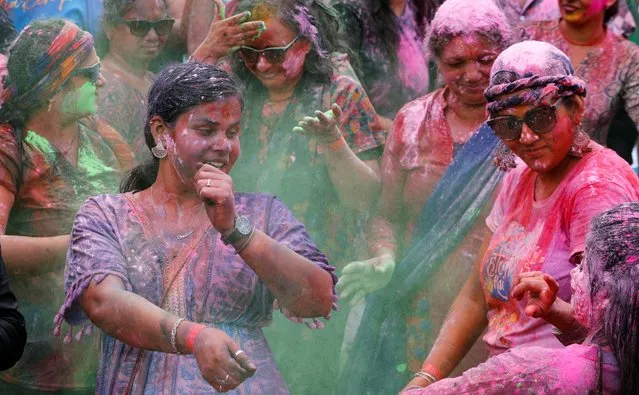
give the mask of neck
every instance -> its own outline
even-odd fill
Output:
[[[144,61],[135,59],[131,59],[127,60],[119,54],[115,52],[110,52],[104,57],[103,63],[112,65],[121,70],[138,77],[144,77],[148,71],[148,67],[149,61]]]
[[[538,173],[538,179],[542,186],[546,186],[553,187],[559,184],[563,179],[570,169],[576,164],[579,159],[571,156],[567,155],[556,167],[548,171],[544,172]]]
[[[400,16],[403,14],[406,4],[406,0],[389,0],[389,6],[393,12],[396,16]]]
[[[280,103],[289,100],[293,96],[297,83],[291,84],[284,87],[276,88],[270,88],[267,92],[268,100],[274,103]]]
[[[603,22],[603,13],[600,17],[594,18],[583,23],[578,24],[570,23],[563,19],[559,22],[560,31],[565,39],[570,43],[574,45],[585,46],[591,46],[599,43],[604,40],[606,33]]]
[[[447,102],[447,106],[452,110],[457,118],[463,123],[474,124],[480,123],[486,120],[486,102],[475,104],[471,104],[465,103],[458,98],[454,93],[450,92]]]
[[[180,178],[177,173],[168,156],[166,159],[161,159],[157,177],[151,188],[155,189],[154,195],[166,197],[163,201],[174,203],[179,207],[189,208],[201,203],[197,195],[193,186],[186,185]]]
[[[49,111],[46,109],[40,109],[33,113],[25,125],[26,130],[31,130],[46,138],[51,141],[59,141],[68,140],[68,136],[73,137],[78,131],[77,119],[64,119],[58,111]]]

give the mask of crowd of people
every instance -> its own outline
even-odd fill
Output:
[[[180,393],[288,394],[591,393],[639,393],[639,178],[630,165],[639,127],[639,46],[628,39],[635,25],[625,0],[104,0],[99,28],[80,26],[78,20],[40,17],[16,32],[10,5],[0,11],[0,394],[171,394]]]

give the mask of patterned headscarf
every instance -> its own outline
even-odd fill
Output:
[[[52,42],[48,50],[40,56],[37,62],[30,71],[33,77],[32,83],[27,89],[19,88],[12,82],[10,77],[1,101],[3,105],[10,102],[15,109],[27,110],[33,107],[35,103],[39,103],[54,96],[59,88],[68,80],[74,70],[87,59],[93,48],[94,43],[91,35],[72,23],[66,22],[62,29]],[[17,40],[24,35],[39,34],[28,25],[21,33]],[[79,40],[75,41],[78,36]]]
[[[484,93],[489,104],[487,108],[490,114],[494,114],[504,109],[524,104],[535,104],[547,99],[577,95],[586,97],[586,86],[584,81],[574,75],[574,69],[568,56],[558,49],[550,44],[537,41],[524,41],[508,48],[499,55],[492,66],[489,86]],[[507,98],[502,97],[509,94]]]

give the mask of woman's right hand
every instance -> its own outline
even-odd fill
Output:
[[[526,315],[536,318],[544,318],[550,311],[557,298],[557,294],[559,289],[559,285],[555,279],[549,274],[537,271],[532,272],[525,272],[518,275],[514,281],[511,293],[511,297],[517,300],[522,300],[526,295],[527,299],[525,310]]]
[[[225,17],[225,7],[222,0],[215,0],[217,11],[208,31],[207,35],[201,45],[194,51],[193,55],[196,59],[205,58],[211,58],[216,61],[232,52],[236,48],[245,44],[250,40],[258,38],[265,29],[265,25],[263,21],[257,21],[245,22],[250,16],[250,12],[247,11],[228,18]]]
[[[238,345],[224,332],[218,329],[212,328],[206,328],[196,337],[194,347],[194,355],[198,364],[201,373],[205,380],[213,386],[218,392],[227,392],[237,387],[245,380],[253,375],[257,368],[245,352],[237,354],[240,349]]]
[[[377,257],[363,261],[353,262],[345,266],[341,274],[340,279],[336,286],[341,299],[347,301],[353,306],[363,299],[366,295],[384,287],[390,282],[395,268],[395,258],[390,254],[385,253]]]

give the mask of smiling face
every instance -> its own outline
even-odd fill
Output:
[[[114,52],[124,59],[142,62],[148,62],[156,58],[167,41],[168,35],[163,36],[159,36],[152,27],[144,37],[139,37],[132,35],[128,26],[123,21],[110,26],[105,27],[105,32],[109,40],[110,52]],[[169,18],[167,8],[163,0],[136,0],[133,4],[131,9],[120,17],[125,20],[156,21]]]
[[[203,164],[208,163],[220,169],[226,173],[229,173],[240,154],[240,146],[239,137],[241,113],[241,103],[239,97],[231,97],[214,102],[202,104],[192,108],[178,117],[174,127],[168,129],[160,136],[155,136],[156,141],[160,138],[167,150],[169,158],[182,182],[186,184],[192,180],[196,172]]]
[[[598,18],[603,18],[603,15],[608,7],[612,6],[618,0],[558,0],[561,17],[566,21],[570,23],[582,24]]]
[[[286,53],[282,63],[271,63],[264,56],[260,56],[255,64],[245,64],[248,70],[263,84],[265,88],[277,90],[289,89],[296,86],[303,74],[306,57],[311,48],[311,44],[304,38],[299,38],[289,49]],[[265,18],[266,31],[259,38],[248,43],[247,46],[260,50],[272,47],[282,47],[286,46],[295,39],[296,33],[291,29],[283,24],[274,17]]]
[[[70,78],[65,85],[65,88],[58,93],[61,97],[56,102],[61,102],[59,109],[65,118],[76,119],[80,119],[95,114],[97,110],[98,89],[104,85],[104,80],[101,74],[96,83],[88,78],[84,75],[77,75]],[[87,68],[96,65],[100,60],[94,48],[92,51],[84,62],[78,66],[76,70]]]
[[[519,139],[510,141],[504,140],[504,144],[526,163],[529,168],[538,173],[543,173],[548,172],[556,168],[563,162],[569,158],[568,154],[573,143],[574,132],[576,121],[573,114],[571,114],[562,101],[556,107],[556,123],[554,128],[550,132],[542,134],[536,134],[525,122],[522,126],[521,134]],[[535,105],[525,104],[514,107],[505,109],[494,115],[495,117],[508,115],[523,119],[528,111],[536,107]]]
[[[492,65],[498,54],[499,50],[496,45],[485,38],[477,35],[469,35],[454,37],[443,49],[439,62],[439,68],[445,83],[463,104],[474,105],[485,103],[484,92],[489,83],[490,72]]]

